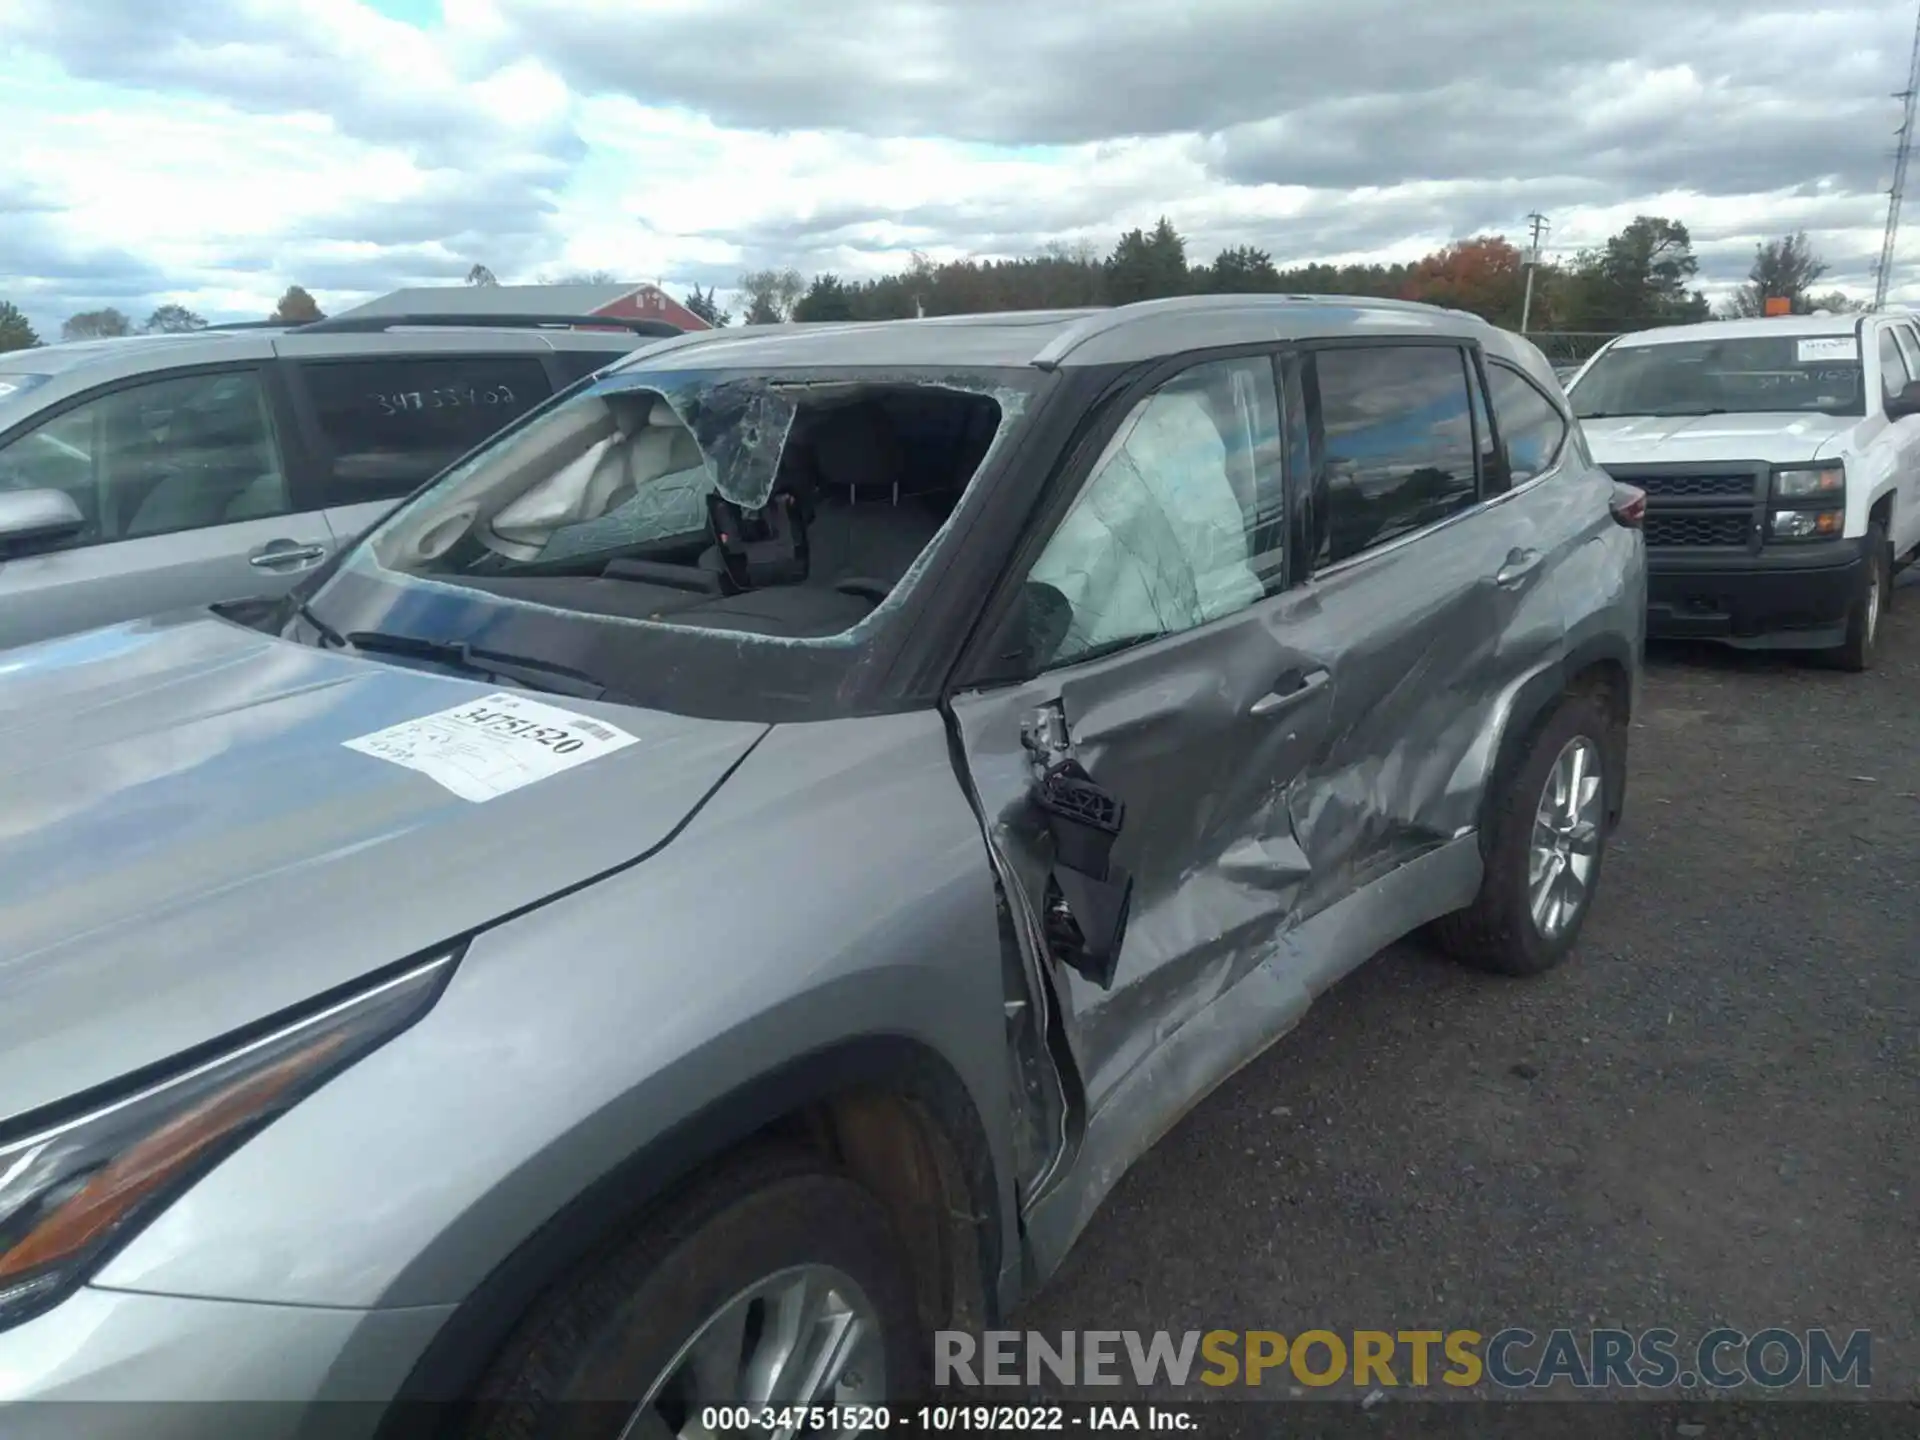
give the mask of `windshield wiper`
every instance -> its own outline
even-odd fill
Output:
[[[293,612],[296,617],[305,621],[320,637],[324,645],[336,648],[345,648],[348,642],[339,632],[318,617],[312,610],[307,602],[303,600],[296,605]]]
[[[423,660],[500,682],[519,684],[527,688],[585,699],[609,699],[627,703],[635,703],[583,671],[553,662],[477,648],[463,641],[438,641],[374,631],[349,631],[342,638],[346,646],[370,654],[384,654]]]

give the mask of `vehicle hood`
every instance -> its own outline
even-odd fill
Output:
[[[478,804],[407,767],[346,748],[345,741],[497,692],[504,687],[287,643],[199,613],[103,629],[0,653],[0,1120],[173,1056],[641,858],[667,841],[767,731],[766,725],[704,720],[548,695],[527,697],[619,727],[637,741]]]
[[[1600,465],[1740,461],[1787,464],[1824,458],[1861,418],[1818,414],[1750,414],[1742,415],[1598,418],[1580,422],[1594,457]]]

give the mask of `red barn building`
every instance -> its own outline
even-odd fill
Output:
[[[698,316],[654,285],[617,282],[608,284],[501,285],[453,285],[405,288],[342,313],[357,316],[441,315],[452,316],[606,316],[610,318],[664,320],[687,332],[712,328]]]

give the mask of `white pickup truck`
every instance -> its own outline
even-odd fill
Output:
[[[1821,650],[1847,669],[1868,669],[1893,573],[1920,551],[1920,334],[1912,314],[1881,311],[1864,315],[1820,315],[1712,322],[1618,336],[1589,360],[1568,388],[1593,456],[1615,478],[1645,490],[1650,635],[1698,636],[1742,647]]]

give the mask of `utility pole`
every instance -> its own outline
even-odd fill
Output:
[[[1897,133],[1898,141],[1882,250],[1876,278],[1874,308],[1881,308],[1885,303],[1890,283],[1894,252],[1915,120],[1916,95],[1920,93],[1920,18],[1917,18],[1906,88],[1894,97],[1904,101],[1903,121]]]
[[[1520,330],[1525,333],[1529,327],[1536,272],[1540,257],[1542,241],[1550,226],[1545,216],[1537,212],[1532,212],[1526,217],[1530,225],[1530,244],[1525,267],[1525,286]]]

